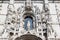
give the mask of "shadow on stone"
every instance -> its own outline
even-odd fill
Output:
[[[16,38],[15,40],[42,40],[42,39],[34,35],[28,34],[23,35],[21,36]]]

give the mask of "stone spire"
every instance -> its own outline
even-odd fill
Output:
[[[25,5],[25,10],[30,11],[31,11],[31,0],[26,0]]]
[[[14,4],[14,0],[10,0],[10,4]]]
[[[31,6],[31,0],[26,0],[26,6]]]
[[[48,0],[44,0],[43,2],[44,6],[44,10],[47,11],[48,5]]]

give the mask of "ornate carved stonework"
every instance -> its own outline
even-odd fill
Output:
[[[6,14],[5,13],[6,18],[5,16],[5,21],[3,24],[2,20],[4,20],[4,17],[0,17],[3,19],[0,21],[2,24],[0,24],[4,26],[5,27],[1,27],[0,38],[0,40],[53,40],[57,39],[58,40],[59,39],[58,34],[59,33],[60,33],[59,31],[55,31],[60,28],[59,25],[60,27],[60,22],[59,9],[60,6],[57,5],[57,2],[56,4],[49,1],[50,0],[46,0],[40,1],[42,0],[38,1],[34,1],[30,0],[22,1],[10,0],[9,2],[7,1],[0,4],[0,12],[1,10],[0,15],[4,15],[5,12]]]

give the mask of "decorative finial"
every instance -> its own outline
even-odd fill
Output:
[[[25,5],[25,10],[29,11],[33,10],[31,8],[31,0],[26,0]]]
[[[10,4],[14,4],[14,0],[10,0]]]
[[[26,0],[26,6],[31,6],[31,0]]]

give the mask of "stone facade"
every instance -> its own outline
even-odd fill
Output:
[[[33,1],[29,0],[23,1],[19,1],[9,0],[11,1],[6,1],[2,3],[1,1],[0,6],[0,29],[1,27],[0,32],[0,40],[60,40],[60,30],[59,32],[60,28],[60,15],[59,17],[60,13],[60,1],[58,1],[52,2],[47,0],[41,1]],[[29,39],[24,39],[22,38],[26,38],[25,37]],[[30,19],[30,23],[29,21]]]

